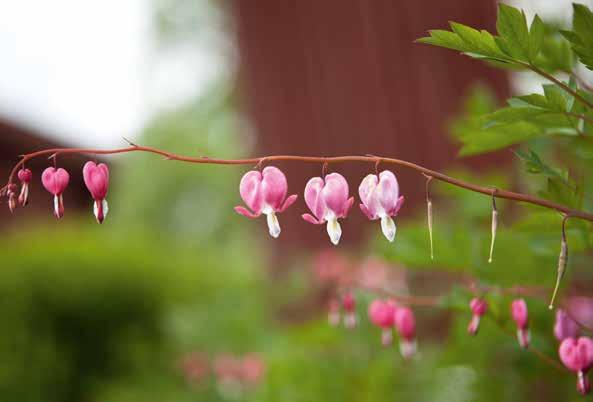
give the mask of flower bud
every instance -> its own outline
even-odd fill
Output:
[[[375,300],[369,305],[368,312],[369,317],[372,323],[382,329],[382,344],[385,346],[391,345],[393,339],[392,330],[395,320],[395,314],[397,307],[394,301],[390,300],[379,300]]]
[[[556,312],[555,319],[554,330],[553,328],[554,335],[560,342],[567,338],[574,338],[578,337],[579,333],[579,326],[563,309],[558,309]]]
[[[351,329],[357,326],[356,307],[356,301],[352,293],[348,292],[343,296],[342,303],[343,308],[345,312],[344,319],[344,324],[346,328]]]
[[[488,305],[486,301],[480,298],[473,298],[470,302],[469,306],[472,312],[472,318],[468,326],[467,330],[470,335],[475,335],[478,331],[480,320],[482,316],[486,313]]]
[[[21,191],[19,195],[18,200],[19,205],[24,206],[28,205],[29,189],[29,184],[32,179],[32,174],[31,170],[23,168],[19,170],[18,174],[18,178],[21,183]]]
[[[511,307],[511,311],[512,317],[515,322],[517,326],[517,336],[519,344],[523,348],[527,348],[529,344],[530,340],[530,333],[528,327],[528,312],[526,302],[522,299],[517,299],[512,302]]]
[[[409,307],[399,307],[395,313],[395,325],[400,338],[400,353],[404,359],[411,359],[416,352],[417,346],[415,337],[416,335],[416,325],[414,313]]]

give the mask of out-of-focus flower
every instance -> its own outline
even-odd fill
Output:
[[[409,307],[398,307],[395,313],[395,323],[400,339],[400,354],[406,359],[410,359],[415,354],[417,349],[416,336],[416,325],[414,313]]]
[[[29,184],[32,179],[32,173],[30,169],[23,168],[18,171],[18,178],[21,184],[21,190],[18,199],[18,201],[21,206],[25,206],[28,204],[29,190]]]
[[[334,248],[335,249],[326,249],[319,252],[313,257],[312,265],[314,277],[320,284],[338,285],[345,280],[350,268],[350,264],[347,258]]]
[[[54,195],[54,216],[58,219],[62,218],[64,214],[63,192],[64,192],[68,185],[70,177],[68,172],[62,168],[47,167],[44,171],[41,178],[44,188],[49,192]]]
[[[203,353],[195,352],[190,354],[183,358],[180,364],[182,370],[185,377],[188,382],[196,383],[201,382],[209,375],[210,371],[208,359]]]
[[[236,212],[250,218],[258,218],[262,213],[266,215],[269,232],[272,237],[276,238],[280,235],[281,229],[276,213],[282,213],[295,202],[297,198],[297,194],[287,197],[287,181],[283,172],[279,169],[273,166],[268,166],[261,172],[255,170],[247,172],[242,178],[240,184],[240,196],[251,211],[242,206],[237,206],[234,208]]]
[[[573,338],[567,338],[562,341],[559,347],[559,355],[562,362],[567,368],[577,374],[577,390],[584,395],[590,393],[590,384],[587,375],[588,370],[593,366],[593,341],[587,337],[581,337],[577,339]]]
[[[528,311],[526,303],[523,299],[517,299],[512,302],[511,307],[511,315],[517,326],[517,336],[519,344],[523,348],[528,348],[530,341],[530,333],[528,327]]]
[[[108,192],[109,184],[109,169],[106,164],[101,163],[97,165],[95,162],[89,161],[83,166],[83,176],[85,184],[91,195],[94,200],[93,207],[93,211],[96,218],[97,222],[101,224],[106,216],[109,210],[108,204],[105,198]]]
[[[381,227],[384,235],[391,243],[394,239],[396,234],[396,226],[392,218],[397,215],[404,201],[404,197],[399,195],[399,186],[395,175],[390,171],[385,170],[378,175],[374,174],[369,174],[364,178],[359,187],[359,194],[361,201],[360,207],[362,211],[368,219],[373,220],[381,219]]]
[[[357,326],[356,307],[356,301],[354,296],[350,291],[344,294],[342,301],[342,305],[345,312],[344,319],[344,324],[346,328],[351,329]]]
[[[468,326],[467,330],[470,335],[475,335],[478,331],[480,320],[482,316],[486,313],[488,307],[487,303],[484,299],[478,298],[473,298],[470,302],[469,306],[472,312],[472,318]]]
[[[386,262],[376,258],[367,258],[360,266],[357,274],[358,282],[361,287],[371,289],[379,289],[385,286],[388,279],[389,268]]]
[[[354,201],[353,197],[348,198],[349,192],[348,184],[345,178],[341,175],[337,173],[330,173],[325,178],[317,177],[311,178],[306,185],[304,193],[305,201],[313,215],[307,213],[302,215],[303,219],[310,223],[317,224],[322,224],[327,222],[327,231],[331,241],[335,246],[339,243],[342,233],[338,219],[346,217]]]
[[[265,373],[265,363],[263,359],[257,354],[252,353],[245,356],[242,361],[242,366],[241,370],[242,374],[242,379],[249,385],[251,385],[259,383],[263,377]]]
[[[556,312],[555,319],[554,330],[553,328],[554,335],[560,342],[567,338],[577,338],[579,335],[579,326],[563,309],[558,309]]]
[[[395,302],[391,300],[381,300],[377,299],[370,304],[368,310],[368,314],[371,322],[375,325],[382,329],[382,334],[381,338],[383,346],[387,346],[391,344],[393,339],[392,330],[395,320],[395,315],[397,308],[397,306]]]

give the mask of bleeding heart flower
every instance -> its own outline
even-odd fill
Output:
[[[276,239],[280,234],[281,230],[276,213],[283,212],[297,200],[297,194],[287,197],[287,181],[283,172],[279,169],[272,166],[267,166],[262,172],[256,171],[248,171],[242,178],[240,184],[240,195],[251,211],[242,206],[237,206],[234,208],[236,212],[250,218],[258,218],[262,213],[266,215],[270,235]]]
[[[392,300],[375,300],[369,305],[368,314],[372,323],[382,329],[382,344],[385,346],[391,345],[393,336],[391,331],[395,321],[395,315],[397,308],[396,303]]]
[[[339,325],[340,321],[340,312],[341,308],[340,301],[334,298],[333,298],[329,301],[328,306],[328,322],[331,326],[335,326]]]
[[[392,218],[397,215],[404,201],[404,197],[399,195],[399,186],[395,175],[390,171],[385,170],[378,175],[374,174],[369,174],[364,178],[359,187],[359,195],[362,203],[360,207],[363,213],[371,220],[381,219],[381,227],[384,235],[391,243],[394,239],[396,234],[396,226]]]
[[[553,331],[555,336],[560,342],[567,338],[574,338],[578,337],[579,333],[579,326],[563,309],[557,309],[555,317],[555,322]]]
[[[54,195],[54,216],[58,219],[62,218],[64,214],[64,207],[62,195],[68,185],[70,177],[67,171],[61,168],[57,169],[53,167],[49,167],[44,170],[41,177],[44,188],[49,192]]]
[[[488,305],[486,301],[480,298],[473,298],[470,302],[469,306],[472,312],[472,318],[468,326],[467,330],[470,335],[475,335],[478,330],[481,317],[486,313]]]
[[[327,231],[331,241],[334,245],[338,244],[342,233],[338,218],[345,218],[354,201],[353,197],[348,198],[349,190],[348,184],[344,177],[337,173],[332,173],[325,176],[325,179],[318,177],[311,178],[308,182],[304,191],[305,201],[307,205],[313,214],[302,214],[303,219],[310,223],[317,224],[322,224],[327,222]]]
[[[513,301],[511,307],[511,311],[512,317],[515,322],[517,326],[517,336],[519,343],[522,348],[528,348],[530,341],[530,333],[528,327],[528,312],[526,302],[522,299],[518,299]]]
[[[32,179],[32,174],[31,170],[23,168],[19,170],[18,174],[18,178],[21,183],[21,191],[18,198],[18,201],[21,206],[25,206],[28,204],[29,190],[29,184]]]
[[[16,194],[17,189],[16,185],[12,184],[10,184],[7,189],[8,206],[11,213],[13,213],[16,208],[17,205],[16,200],[17,199]]]
[[[85,184],[94,199],[93,211],[98,223],[102,223],[109,210],[108,204],[105,198],[108,192],[109,184],[109,169],[106,165],[102,163],[98,165],[95,162],[89,161],[83,166],[83,176]]]
[[[577,374],[577,390],[584,395],[590,393],[590,384],[587,376],[587,372],[593,365],[593,341],[587,337],[581,337],[577,339],[573,338],[567,338],[563,340],[559,347],[559,355],[562,362],[567,368]]]
[[[417,347],[415,336],[416,328],[415,317],[413,311],[407,307],[399,307],[395,313],[395,326],[400,337],[400,352],[405,359],[409,359],[416,353]]]

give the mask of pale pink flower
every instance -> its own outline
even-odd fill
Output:
[[[351,329],[357,326],[356,308],[356,300],[354,296],[351,292],[346,292],[342,298],[342,306],[345,312],[344,319],[344,324],[346,328]]]
[[[109,184],[109,169],[106,164],[101,163],[97,165],[95,162],[89,161],[83,166],[83,176],[85,184],[94,199],[93,210],[97,222],[101,224],[106,216],[109,210],[108,204],[105,198],[108,192]]]
[[[256,384],[261,381],[265,373],[266,363],[258,354],[252,353],[245,356],[242,361],[242,377],[243,381],[250,385]]]
[[[567,338],[574,338],[578,337],[579,333],[579,326],[563,309],[558,309],[556,312],[555,319],[554,330],[553,328],[554,335],[560,342]]]
[[[367,175],[362,181],[359,187],[359,194],[361,201],[360,208],[367,218],[371,220],[381,219],[381,227],[384,235],[391,243],[394,239],[396,234],[396,226],[392,218],[397,215],[404,201],[404,197],[399,195],[399,186],[395,175],[390,171],[385,170],[378,175],[374,174]]]
[[[391,345],[393,337],[392,332],[392,328],[395,322],[395,318],[396,310],[398,309],[396,303],[392,300],[381,300],[377,299],[370,304],[368,310],[368,314],[371,322],[382,330],[382,344],[385,346]]]
[[[258,218],[262,213],[266,215],[269,232],[272,237],[276,238],[280,235],[281,229],[276,213],[283,212],[297,200],[297,194],[287,197],[287,181],[283,172],[279,169],[272,166],[268,166],[261,172],[256,170],[247,172],[242,178],[240,184],[240,193],[241,197],[250,210],[242,206],[237,206],[234,208],[236,212],[250,218]]]
[[[398,307],[395,313],[395,326],[398,332],[400,339],[400,352],[405,359],[410,359],[415,354],[417,349],[416,336],[416,325],[414,313],[409,307]]]
[[[562,341],[559,347],[559,355],[562,362],[567,368],[577,374],[577,390],[584,395],[590,393],[590,384],[587,375],[588,370],[593,366],[593,341],[587,337],[581,337],[577,339],[573,338],[567,338]]]
[[[517,299],[512,302],[511,307],[511,311],[512,317],[515,322],[517,326],[517,336],[519,344],[523,348],[528,348],[530,341],[530,334],[528,326],[528,311],[527,306],[524,299]]]
[[[348,198],[349,192],[348,184],[344,177],[337,173],[332,173],[325,176],[325,179],[318,177],[311,178],[307,183],[304,194],[306,203],[313,215],[307,213],[302,215],[303,219],[310,223],[317,224],[322,224],[327,222],[327,231],[331,241],[334,245],[338,245],[342,232],[338,219],[346,217],[354,201],[353,197]]]
[[[18,173],[18,178],[21,183],[21,191],[18,198],[18,201],[21,206],[25,206],[28,204],[29,190],[29,184],[32,179],[32,174],[31,170],[25,168],[21,168]]]
[[[54,216],[59,220],[64,214],[64,208],[63,197],[62,195],[68,185],[70,177],[68,172],[62,168],[47,167],[44,171],[41,178],[44,188],[49,192],[54,195]]]
[[[486,313],[488,307],[487,303],[484,299],[478,298],[473,298],[470,302],[469,306],[472,312],[472,318],[468,326],[467,330],[470,335],[475,335],[478,330],[481,317]]]

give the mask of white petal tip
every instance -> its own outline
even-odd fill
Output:
[[[381,224],[382,232],[389,242],[393,242],[394,241],[397,229],[395,224],[392,218],[388,216],[384,216],[386,217],[381,218]]]
[[[267,214],[267,222],[270,236],[274,238],[278,238],[281,232],[281,228],[280,227],[279,222],[274,212],[270,212],[272,213]]]
[[[341,227],[336,217],[332,219],[328,220],[327,225],[327,230],[331,243],[335,245],[338,245],[342,234]]]

